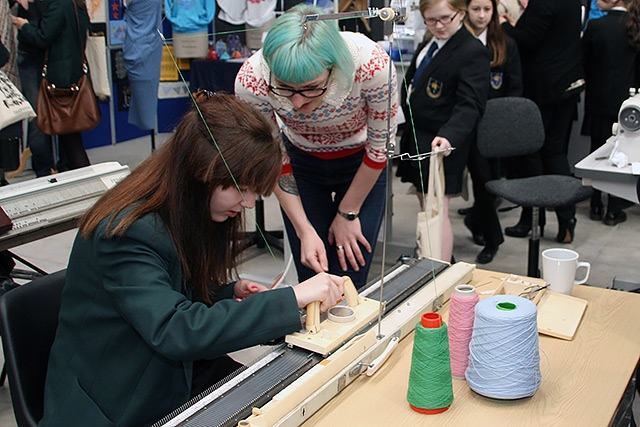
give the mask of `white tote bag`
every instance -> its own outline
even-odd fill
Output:
[[[36,113],[30,104],[23,95],[16,87],[2,70],[0,73],[0,130],[21,120],[35,117]]]
[[[430,157],[430,163],[428,181],[428,192],[426,196],[425,211],[419,212],[417,217],[416,240],[417,247],[416,252],[417,257],[426,257],[441,260],[442,254],[443,219],[444,197],[444,190],[445,186],[443,164],[443,155],[434,155]]]
[[[99,36],[89,35],[87,38],[85,50],[85,55],[89,64],[92,86],[96,95],[100,98],[111,97],[112,93],[107,72],[107,53],[105,40],[105,36]]]

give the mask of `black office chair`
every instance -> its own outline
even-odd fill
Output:
[[[66,279],[66,269],[36,279],[6,293],[0,299],[0,329],[12,403],[18,427],[37,426],[38,421],[42,418],[44,406],[44,388],[49,356],[58,324],[61,294]]]
[[[477,136],[478,151],[487,158],[503,158],[533,154],[541,149],[545,136],[541,114],[536,104],[529,99],[518,97],[506,97],[489,100],[483,116],[478,125]],[[583,186],[579,179],[570,176],[554,175],[542,175],[527,178],[495,180],[486,183],[487,191],[519,205],[532,208],[532,232],[529,241],[527,274],[531,277],[539,277],[538,263],[539,257],[539,210],[551,207],[571,206],[590,197],[592,188]]]

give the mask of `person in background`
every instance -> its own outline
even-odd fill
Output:
[[[27,62],[27,71],[24,75],[21,67],[21,77],[28,87],[29,96],[25,95],[30,102],[31,90],[35,88],[35,98],[37,102],[37,92],[41,78],[33,75],[34,70],[41,74],[44,59],[42,53],[47,57],[47,80],[59,88],[68,88],[79,80],[83,72],[83,53],[86,43],[87,32],[90,24],[84,0],[36,0],[39,4],[29,7],[41,7],[42,14],[39,21],[34,22],[20,17],[12,17],[13,23],[18,29],[18,39],[21,45],[25,43],[37,50],[38,56],[31,58],[22,58],[19,62]],[[59,155],[60,160],[56,166],[58,172],[87,166],[91,163],[84,148],[80,132],[71,134],[58,135]],[[29,142],[36,166],[36,176],[45,176],[52,173],[53,161],[50,144],[47,137],[43,135],[44,145],[39,136],[33,142],[30,135]],[[32,87],[37,80],[38,86]],[[31,143],[36,141],[37,145]]]
[[[303,21],[305,15],[323,13],[317,8],[302,4],[291,9],[277,19],[267,34],[262,49],[244,63],[236,78],[235,93],[258,108],[275,123],[277,116],[283,123],[282,133],[286,155],[281,177],[275,192],[284,213],[284,222],[299,280],[303,280],[321,271],[349,275],[358,288],[365,286],[385,208],[387,141],[394,141],[396,129],[397,103],[395,69],[383,47],[361,34],[339,31],[334,20]]]
[[[492,54],[489,99],[507,96],[522,96],[522,74],[519,54],[515,41],[505,34],[500,24],[497,6],[497,0],[467,0],[467,23],[476,37],[489,49]],[[475,259],[478,264],[485,264],[492,261],[504,239],[496,210],[496,197],[487,191],[485,187],[486,182],[499,178],[501,174],[499,161],[484,158],[477,150],[477,146],[474,142],[471,147],[468,165],[473,184],[474,204],[469,213],[465,216],[464,223],[472,232],[474,242],[485,246]]]
[[[582,9],[580,0],[531,0],[517,23],[509,15],[503,14],[500,18],[506,33],[516,40],[521,58],[523,78],[523,95],[536,103],[541,112],[545,133],[545,138],[542,149],[534,155],[519,158],[520,177],[538,176],[542,174],[571,175],[567,154],[571,128],[580,94],[584,87],[580,40],[582,25]],[[555,208],[558,224],[558,232],[555,240],[559,243],[571,243],[575,236],[576,219],[575,215],[576,209],[575,205]],[[514,237],[526,237],[532,229],[532,208],[523,208],[517,225],[505,229],[506,235]],[[540,225],[544,226],[543,215],[540,216]]]
[[[81,219],[70,257],[62,296],[59,323],[50,356],[44,393],[44,415],[38,426],[149,426],[241,366],[225,354],[272,340],[301,329],[300,309],[317,300],[323,312],[337,303],[344,291],[343,278],[322,273],[298,285],[268,290],[265,286],[246,280],[235,280],[236,260],[243,247],[243,210],[253,207],[256,195],[270,194],[281,168],[281,152],[273,125],[256,110],[231,94],[196,93],[195,107],[185,114],[168,141],[93,205]]]
[[[475,130],[488,98],[491,54],[465,27],[464,22],[467,10],[465,0],[420,0],[420,10],[428,30],[425,41],[418,46],[405,76],[401,103],[410,128],[404,131],[400,144],[400,152],[413,155],[454,148],[455,151],[444,151],[445,196],[444,201],[442,259],[447,260],[452,259],[453,245],[453,232],[448,215],[450,198],[461,193],[464,168],[467,162],[469,150],[475,138]],[[411,182],[416,186],[418,198],[423,209],[424,194],[428,191],[429,160],[421,161],[400,161],[396,174],[405,182]]]
[[[35,110],[44,61],[44,50],[24,40],[18,39],[18,57],[17,62],[22,92],[25,97]],[[37,177],[49,175],[55,167],[53,156],[52,145],[50,136],[43,134],[37,126],[35,120],[31,120],[28,125],[27,140],[28,150],[23,151],[19,172],[26,166],[26,161],[30,155],[33,170]],[[35,0],[26,3],[27,8],[23,7],[24,2],[17,2],[17,16],[37,27],[41,16],[44,0]],[[12,17],[13,23],[17,20]]]
[[[500,15],[504,13],[509,14],[514,20],[516,22],[525,10],[529,0],[499,0],[497,10],[498,8],[498,14]]]
[[[629,96],[629,88],[640,88],[640,6],[637,0],[598,0],[598,6],[606,15],[589,23],[586,28],[582,39],[583,59],[586,79],[585,110],[582,132],[590,136],[592,152],[603,145],[612,134],[612,124],[617,122],[620,106]],[[602,191],[594,189],[590,204],[590,218],[595,221],[603,220],[604,224],[612,226],[625,221],[627,217],[622,208],[629,207],[629,202],[612,195],[608,195],[606,214],[602,200]]]

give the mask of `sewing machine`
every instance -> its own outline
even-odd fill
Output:
[[[583,184],[625,199],[639,204],[640,194],[640,96],[633,88],[633,95],[622,103],[618,116],[619,120],[613,127],[613,134],[603,146],[599,148],[575,165],[575,174],[583,179]],[[617,162],[618,166],[612,164],[612,159]]]

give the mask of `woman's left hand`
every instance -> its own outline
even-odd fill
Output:
[[[360,267],[365,266],[365,260],[359,245],[360,243],[366,251],[371,252],[371,246],[362,233],[360,219],[356,219],[351,221],[337,214],[329,229],[328,239],[330,244],[335,244],[340,265],[343,270],[347,271],[347,260],[354,271],[359,271]]]
[[[234,297],[236,301],[240,301],[255,293],[263,292],[269,289],[265,286],[248,280],[242,279],[236,282],[234,286]]]

